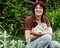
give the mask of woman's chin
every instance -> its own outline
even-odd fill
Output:
[[[37,16],[42,16],[42,14],[38,13],[39,14],[34,14]]]
[[[39,14],[40,15],[35,15],[39,17],[39,16],[43,16]]]

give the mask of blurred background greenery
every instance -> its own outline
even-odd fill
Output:
[[[25,0],[0,0],[0,24],[7,32],[9,34],[14,37],[11,37],[17,39],[20,38],[23,40],[24,38],[24,20],[27,16],[32,15],[32,7],[33,3],[24,1]],[[60,0],[48,0],[47,4],[46,5],[46,9],[47,7],[46,11],[46,15],[49,19],[51,23],[52,28],[54,33],[53,36],[53,40],[58,40],[60,43],[60,20],[59,22],[60,18]],[[34,2],[34,0],[31,1]],[[0,28],[0,30],[1,30],[1,29]]]

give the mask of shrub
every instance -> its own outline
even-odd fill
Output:
[[[50,12],[46,12],[46,15],[49,19],[51,23],[52,29],[53,27],[53,31],[56,31],[59,27],[60,29],[60,9]]]
[[[32,12],[25,7],[24,6],[21,1],[19,4],[16,0],[9,0],[11,1],[6,1],[5,0],[4,5],[6,5],[4,9],[2,11],[0,15],[0,25],[4,27],[7,31],[9,34],[14,35],[21,35],[19,34],[23,33],[24,29],[24,21],[25,17],[31,14]],[[2,3],[3,5],[3,2]]]

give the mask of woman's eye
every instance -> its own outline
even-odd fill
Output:
[[[42,7],[38,8],[41,9],[42,9]]]
[[[34,9],[42,9],[42,7],[37,7]]]
[[[38,7],[34,8],[37,9],[38,9]]]

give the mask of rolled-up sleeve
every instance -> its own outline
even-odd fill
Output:
[[[31,30],[32,29],[31,24],[31,20],[28,18],[26,18],[25,21],[25,25],[24,26],[25,30]]]

